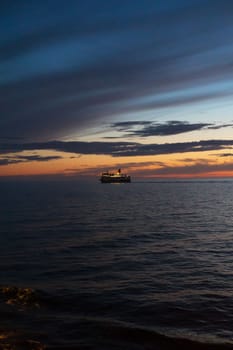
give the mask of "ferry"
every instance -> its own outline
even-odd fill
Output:
[[[102,173],[100,177],[100,181],[103,183],[130,183],[131,181],[131,177],[129,175],[121,173],[121,169],[117,169],[119,170],[115,173],[105,172]]]

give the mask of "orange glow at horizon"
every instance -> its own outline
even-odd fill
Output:
[[[34,152],[22,152],[15,155],[11,154],[12,159],[18,155],[28,156],[34,154],[44,157],[53,156],[63,157],[59,159],[53,159],[46,161],[28,161],[6,165],[0,167],[0,176],[19,176],[48,175],[73,175],[98,176],[99,173],[106,170],[111,170],[121,168],[126,172],[138,177],[153,178],[170,178],[174,177],[179,178],[204,177],[233,177],[233,156],[228,158],[220,157],[223,151],[214,151],[196,152],[146,156],[122,157],[112,157],[108,155],[84,155],[70,154],[63,152],[42,151]],[[203,164],[203,171],[198,169],[192,173],[185,171],[196,167],[202,169]],[[163,172],[163,169],[168,169],[168,172]],[[224,152],[233,151],[225,149]]]

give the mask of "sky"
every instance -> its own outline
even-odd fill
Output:
[[[0,4],[0,176],[60,175],[82,177],[96,177],[100,172],[120,168],[134,177],[153,178],[233,177],[233,167],[233,2],[226,0],[117,0],[70,0],[10,1],[2,0]]]

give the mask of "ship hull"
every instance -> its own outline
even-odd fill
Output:
[[[131,180],[130,176],[122,177],[113,177],[109,176],[109,177],[102,176],[100,179],[101,183],[130,183],[131,181]]]

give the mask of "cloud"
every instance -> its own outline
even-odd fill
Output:
[[[186,164],[182,165],[170,166],[168,164],[161,162],[141,162],[133,163],[135,162],[124,163],[124,172],[132,175],[133,179],[140,177],[175,177],[184,176],[191,177],[206,175],[216,174],[220,172],[233,172],[233,162],[221,164],[217,164],[209,160],[205,159],[192,160],[192,165],[188,158]],[[103,164],[98,166],[92,167],[88,167],[84,169],[77,168],[73,168],[65,169],[65,173],[73,175],[76,174],[82,176],[95,176],[100,173],[104,170],[109,169],[109,165]],[[122,163],[116,163],[110,167],[112,169],[122,167]]]
[[[126,121],[124,122],[116,122],[111,124],[110,126],[118,131],[130,131],[134,128],[137,127],[144,127],[145,125],[149,125],[153,123],[150,121]]]
[[[34,155],[31,155],[27,156],[17,156],[17,159],[22,161],[25,162],[38,161],[42,162],[46,162],[48,161],[61,159],[64,157],[58,156],[46,156]]]
[[[229,123],[227,124],[223,124],[211,126],[207,126],[209,127],[206,129],[211,129],[216,130],[227,127],[233,127],[233,124]]]
[[[118,123],[112,124],[113,128],[116,128],[117,131],[127,131],[126,136],[139,136],[143,137],[156,136],[161,136],[174,135],[202,129],[207,127],[212,124],[206,123],[190,123],[183,121],[168,121],[164,123],[161,123],[145,121],[146,122],[128,122]]]
[[[185,122],[173,121],[168,121],[168,122],[161,124],[157,124],[146,127],[144,127],[144,129],[136,131],[132,134],[144,137],[153,136],[159,136],[174,135],[202,129],[211,124],[203,123],[193,123],[193,124]]]
[[[174,153],[202,152],[207,151],[228,149],[233,147],[233,140],[203,140],[203,141],[176,143],[155,144],[157,143],[148,144],[144,144],[129,142],[81,142],[75,141],[71,142],[55,141],[40,143],[9,144],[0,144],[1,155],[2,154],[16,153],[24,151],[30,151],[49,150],[76,154],[80,155],[84,154],[107,155],[114,157],[121,157],[123,156],[128,157],[148,155],[175,154]],[[31,156],[31,160],[43,160],[43,157],[35,156]],[[45,157],[44,160],[49,160],[50,157]]]
[[[224,153],[217,156],[224,157],[233,157],[233,153]]]
[[[194,176],[204,174],[208,174],[215,173],[223,171],[233,171],[233,163],[221,164],[211,164],[207,161],[205,162],[198,162],[192,165],[176,166],[168,166],[157,169],[150,171],[150,175],[159,176],[176,176],[181,175]],[[149,175],[148,173],[147,171],[147,175]]]
[[[12,136],[13,137],[9,136],[4,136],[0,137],[0,142],[3,141],[9,141],[13,142],[11,141],[17,141],[15,142],[19,141],[23,142],[23,138],[22,137]]]
[[[1,159],[0,157],[0,166],[3,166],[11,164],[16,164],[22,162],[21,160],[13,159],[6,157],[8,158],[3,158]]]
[[[16,155],[12,156],[7,156],[4,158],[0,158],[0,166],[8,165],[13,164],[28,162],[36,161],[39,162],[49,162],[47,161],[62,159],[62,157],[60,156],[49,156],[31,155],[26,155],[28,156],[22,155],[24,156],[19,155]]]

